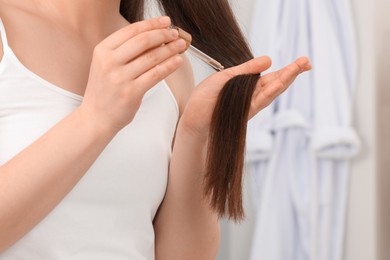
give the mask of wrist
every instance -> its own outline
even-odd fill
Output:
[[[91,134],[96,135],[100,138],[105,137],[112,138],[116,135],[118,131],[116,130],[108,124],[103,121],[99,118],[95,116],[93,116],[93,113],[88,112],[88,109],[84,106],[82,105],[74,111],[74,115],[78,118],[78,120],[83,127],[88,128],[89,132],[91,132]]]
[[[189,140],[194,141],[200,144],[206,144],[208,141],[208,131],[200,131],[193,129],[195,128],[190,127],[181,121],[179,121],[179,122],[176,133],[176,139],[180,136],[182,136],[184,140]]]

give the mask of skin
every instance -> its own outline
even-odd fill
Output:
[[[217,215],[209,209],[208,202],[203,199],[202,184],[207,139],[211,116],[218,93],[227,81],[236,75],[263,72],[271,66],[271,60],[267,57],[260,57],[238,66],[214,74],[195,87],[190,63],[185,56],[179,55],[184,49],[184,42],[165,28],[170,24],[169,19],[154,19],[130,25],[119,13],[120,0],[74,0],[70,1],[54,0],[50,1],[36,0],[0,0],[0,15],[6,27],[10,46],[24,65],[36,74],[62,88],[84,96],[81,106],[8,162],[0,166],[0,253],[8,248],[22,237],[46,216],[68,193],[78,182],[118,131],[131,122],[141,103],[143,95],[159,81],[166,79],[179,105],[180,117],[176,132],[169,172],[167,192],[154,221],[156,236],[156,259],[214,259],[218,250],[220,235]],[[300,73],[311,69],[308,58],[302,57],[281,70],[265,74],[259,80],[252,102],[250,118],[268,105],[291,84]],[[51,158],[50,165],[42,158]],[[4,55],[0,47],[0,59]],[[140,41],[144,44],[133,44]]]

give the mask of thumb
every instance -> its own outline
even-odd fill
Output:
[[[269,57],[265,56],[255,58],[248,61],[239,65],[226,69],[221,72],[225,73],[225,74],[230,77],[234,77],[239,75],[250,74],[258,74],[266,70],[271,67],[272,63],[272,61]]]

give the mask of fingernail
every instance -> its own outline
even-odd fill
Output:
[[[305,66],[305,70],[311,70],[312,69],[312,65],[309,63]]]
[[[179,34],[178,30],[174,29],[171,29],[171,35],[175,38],[176,38],[180,35]]]
[[[175,44],[179,47],[183,47],[187,44],[186,43],[183,39],[180,39],[176,41]]]
[[[170,17],[166,16],[162,17],[159,19],[159,21],[160,23],[164,25],[167,24],[165,25],[170,25],[171,21]]]

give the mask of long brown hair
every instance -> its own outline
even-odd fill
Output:
[[[242,181],[247,121],[252,97],[259,75],[240,75],[226,83],[219,96],[213,112],[209,136],[205,178],[204,183],[204,193],[210,200],[211,206],[221,217],[226,216],[236,221],[242,220],[245,216],[242,204]],[[251,51],[237,23],[230,6],[228,0],[157,0],[161,10],[171,18],[173,23],[191,34],[193,38],[193,45],[222,63],[225,68],[231,67],[245,62],[253,58]],[[131,23],[143,19],[144,7],[144,0],[122,0],[120,7],[121,14]]]

